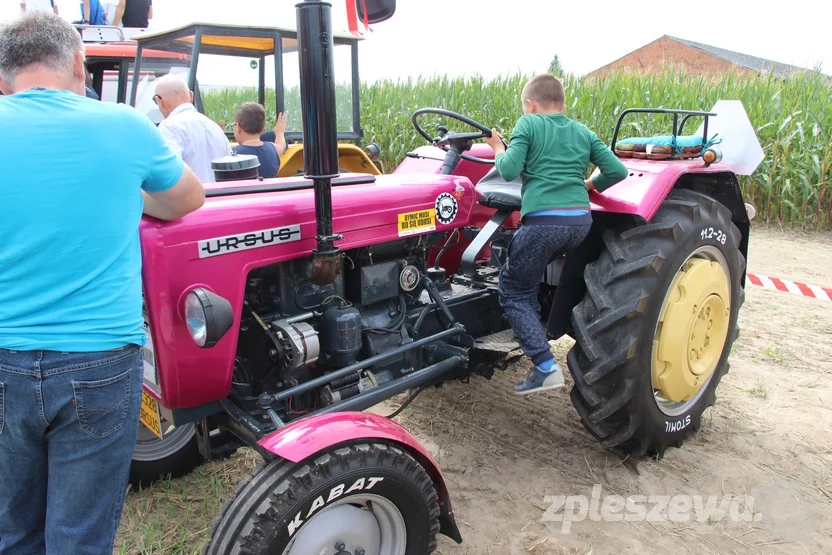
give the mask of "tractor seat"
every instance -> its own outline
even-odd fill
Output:
[[[506,210],[513,211],[520,210],[521,206],[521,195],[522,179],[518,176],[515,180],[509,181],[505,181],[493,167],[476,185],[476,190],[480,195],[479,204],[483,206],[499,210]]]

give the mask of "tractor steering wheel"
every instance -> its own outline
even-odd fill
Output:
[[[493,165],[495,161],[464,154],[466,150],[470,149],[475,139],[491,137],[492,133],[490,129],[479,123],[458,113],[438,108],[422,108],[413,113],[412,122],[418,133],[431,144],[447,152],[453,149],[463,159],[478,163]],[[450,117],[479,130],[479,132],[472,132],[464,133],[450,132],[443,126],[438,126],[438,137],[432,137],[420,126],[417,120],[419,116],[428,113]],[[508,146],[506,142],[502,140],[504,147]]]

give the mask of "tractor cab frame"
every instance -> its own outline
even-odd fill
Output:
[[[135,36],[136,48],[135,74],[142,74],[148,59],[154,60],[156,51],[179,56],[184,60],[181,71],[194,95],[194,104],[201,113],[205,113],[205,83],[201,87],[199,77],[213,57],[250,59],[250,67],[257,70],[257,82],[250,100],[263,105],[272,122],[281,111],[287,113],[287,131],[285,135],[289,148],[282,158],[279,178],[303,174],[303,138],[301,116],[300,80],[297,74],[298,61],[290,59],[299,56],[297,30],[279,27],[260,27],[197,23],[193,23],[164,31],[145,33]],[[336,99],[338,103],[337,139],[340,168],[343,172],[381,174],[376,155],[370,156],[361,149],[362,131],[360,123],[360,93],[358,67],[358,42],[363,39],[350,35],[333,34],[333,56],[339,63],[335,66],[346,71],[337,73]],[[129,96],[131,105],[136,106],[148,97],[139,93],[141,79],[133,79]],[[229,139],[233,141],[232,122],[219,122]],[[261,139],[268,141],[274,141],[274,134],[268,126]],[[274,84],[269,83],[269,72]]]
[[[141,75],[148,76],[151,72],[155,75],[169,72],[173,67],[188,66],[188,57],[178,53],[147,49],[144,54],[144,70],[136,69],[137,47],[135,37],[145,33],[144,29],[123,28],[112,26],[95,26],[75,24],[77,29],[85,45],[85,54],[88,77],[87,85],[93,89],[101,100],[119,103],[127,103],[133,75]]]

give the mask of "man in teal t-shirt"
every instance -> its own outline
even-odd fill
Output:
[[[137,228],[143,213],[170,221],[200,207],[206,197],[200,181],[169,148],[152,122],[132,107],[85,98],[83,43],[75,27],[52,13],[26,14],[0,28],[0,118],[6,131],[0,135],[0,239],[0,541],[0,553],[111,553],[127,486],[130,465],[138,431],[143,365],[140,347],[145,341],[142,325],[141,255]]]
[[[505,149],[495,128],[487,142],[495,151],[495,167],[503,179],[511,181],[522,175],[521,202],[522,225],[511,240],[506,264],[501,270],[499,280],[499,299],[520,345],[533,364],[523,381],[514,388],[517,393],[524,394],[563,387],[564,380],[561,368],[555,361],[539,317],[537,296],[540,282],[546,267],[553,256],[566,254],[581,244],[589,232],[592,222],[588,189],[604,190],[627,177],[627,169],[608,147],[587,127],[564,116],[565,98],[563,85],[552,74],[534,76],[525,86],[521,95],[524,113],[513,128],[509,149]],[[601,174],[591,179],[584,179],[590,162],[601,170]]]

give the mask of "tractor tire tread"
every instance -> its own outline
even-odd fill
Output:
[[[650,345],[640,345],[654,304],[651,294],[667,274],[665,263],[676,255],[681,240],[690,241],[689,232],[702,222],[713,221],[725,229],[730,241],[729,268],[739,268],[740,276],[745,271],[745,260],[738,247],[741,236],[739,229],[732,223],[730,210],[712,198],[700,193],[684,189],[673,189],[648,224],[632,218],[616,229],[606,228],[602,234],[604,249],[597,260],[587,265],[584,271],[587,293],[571,314],[575,344],[566,359],[574,383],[570,397],[584,427],[598,439],[603,447],[628,456],[663,455],[668,446],[680,447],[685,436],[701,428],[701,411],[680,437],[659,433],[654,424],[648,423],[640,402],[639,359]],[[716,386],[730,367],[726,360],[718,366],[698,408],[705,409],[714,403]],[[733,324],[724,349],[729,350],[738,336],[738,325]],[[746,297],[741,286],[736,308],[737,312]],[[740,284],[732,270],[732,284]]]
[[[340,446],[300,463],[278,460],[259,464],[249,477],[238,484],[232,497],[224,503],[221,513],[211,527],[210,540],[203,550],[203,555],[262,555],[257,545],[266,538],[269,525],[279,522],[283,510],[290,508],[297,499],[315,488],[316,484],[340,473],[387,462],[386,468],[391,468],[405,476],[418,488],[420,494],[430,507],[429,519],[430,525],[427,554],[435,552],[440,525],[439,520],[440,510],[437,494],[431,479],[422,466],[408,453],[397,446],[376,441]]]

